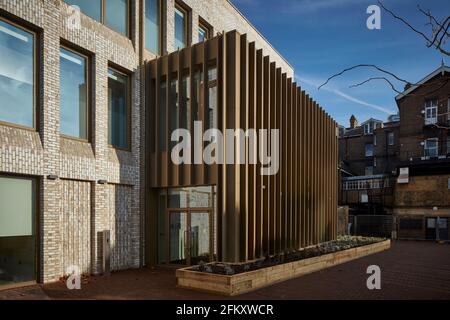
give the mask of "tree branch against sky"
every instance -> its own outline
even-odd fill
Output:
[[[448,44],[450,24],[450,16],[446,16],[438,18],[428,9],[426,10],[417,5],[417,9],[428,21],[424,26],[429,29],[428,31],[418,29],[420,28],[414,26],[404,18],[385,6],[382,1],[378,1],[378,3],[382,9],[395,19],[399,21],[409,29],[425,39],[427,48],[434,48],[441,53],[443,57],[450,55],[450,51],[445,46]],[[393,91],[399,94],[403,92],[403,90],[397,89],[393,82],[393,80],[404,84],[404,87],[407,87],[417,85],[418,84],[404,79],[392,72],[373,64],[358,64],[353,66],[346,68],[341,71],[334,74],[327,78],[327,80],[318,87],[319,90],[326,85],[332,80],[350,71],[361,68],[369,68],[374,69],[379,73],[383,74],[383,76],[370,77],[367,79],[358,83],[351,85],[350,88],[358,87],[373,81],[383,81],[387,83]],[[438,85],[438,90],[444,86],[450,81],[450,77],[446,77],[430,82],[426,85]]]

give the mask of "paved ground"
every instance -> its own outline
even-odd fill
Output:
[[[292,299],[450,299],[450,245],[427,242],[419,242],[399,241],[393,243],[391,249],[383,252],[346,263],[326,270],[283,282],[266,288],[237,297],[237,299],[281,299],[285,300]],[[82,290],[68,291],[63,283],[57,283],[46,285],[41,288],[37,286],[31,288],[11,290],[0,292],[0,299],[42,298],[61,299],[222,299],[226,297],[176,288],[174,270],[160,269],[151,270],[146,269],[115,273],[110,277],[95,277],[90,279],[89,283],[82,286]],[[367,275],[366,270],[369,265],[378,265],[381,269],[381,278],[382,286],[381,290],[368,290],[366,286]]]

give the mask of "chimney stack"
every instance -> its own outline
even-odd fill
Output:
[[[350,118],[350,128],[353,129],[357,127],[358,125],[358,121],[354,115],[353,114]]]

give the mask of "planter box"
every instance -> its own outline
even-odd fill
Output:
[[[179,287],[215,293],[230,296],[234,296],[258,289],[280,282],[314,272],[372,254],[386,250],[390,248],[390,240],[386,240],[381,242],[314,257],[247,272],[234,275],[224,275],[195,271],[190,267],[176,270],[177,286]]]

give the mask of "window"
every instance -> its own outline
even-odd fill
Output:
[[[364,126],[364,133],[365,135],[373,133],[373,123],[371,122],[367,123]]]
[[[201,42],[202,42],[209,39],[211,35],[211,29],[204,21],[200,20],[199,19],[198,34],[198,41]]]
[[[35,96],[34,92],[35,82],[35,65],[34,61],[35,47],[35,39],[34,34],[0,19],[0,100],[2,104],[0,108],[0,121],[6,122],[31,128],[35,128],[34,114],[35,116]]]
[[[11,284],[36,280],[36,212],[38,195],[37,194],[37,185],[35,179],[22,178],[7,176],[0,176],[0,267],[1,271],[0,278],[0,286],[4,284]]]
[[[101,21],[102,4],[102,0],[66,0],[66,2],[72,5],[78,6],[83,13],[98,21]]]
[[[112,29],[124,35],[128,35],[128,27],[129,5],[129,0],[66,0],[67,3],[71,5],[78,6],[83,13],[100,22],[103,23]]]
[[[372,167],[374,166],[369,166],[365,168],[365,174],[366,176],[370,176],[373,175],[374,168]]]
[[[376,134],[374,134],[373,139],[373,145],[376,146],[377,144],[377,138]]]
[[[393,132],[389,132],[388,135],[388,145],[393,146],[395,143],[395,137]]]
[[[161,50],[160,46],[161,40],[160,32],[161,20],[161,11],[160,0],[145,0],[145,44],[146,48],[152,52],[157,54],[161,54]]]
[[[373,159],[373,166],[376,167],[377,167],[377,159],[375,156]]]
[[[425,102],[425,125],[436,124],[437,122],[437,104],[438,106],[437,100],[430,100]]]
[[[450,97],[447,102],[447,119],[450,123]]]
[[[124,35],[128,35],[128,0],[108,0],[104,1],[105,7],[104,12],[105,10],[105,24],[109,27],[118,32]]]
[[[205,111],[205,131],[212,128],[217,128],[217,68],[215,65],[211,65],[208,69],[207,73],[208,81],[208,94],[207,107]]]
[[[190,93],[191,95],[190,82],[189,71],[187,71],[183,74],[182,78],[181,87],[181,94],[180,99],[181,104],[180,113],[181,111],[180,120],[180,127],[185,129],[190,130],[191,126],[191,104]]]
[[[365,147],[365,156],[368,157],[372,157],[373,155],[373,144],[366,144]]]
[[[447,137],[447,154],[450,155],[450,137]]]
[[[129,103],[129,81],[127,76],[110,68],[108,71],[108,103],[109,125],[109,133],[108,140],[109,144],[115,147],[125,149],[129,148],[129,124],[130,120]]]
[[[186,47],[187,45],[187,37],[188,39],[187,30],[188,18],[186,10],[177,5],[176,4],[175,11],[175,17],[174,15],[175,22],[175,49],[181,49]]]
[[[424,149],[425,147],[425,156],[430,157],[437,157],[438,155],[438,140],[437,138],[433,138],[431,139],[427,139],[425,142]]]
[[[170,130],[169,135],[176,129],[180,128],[180,123],[179,100],[179,93],[178,74],[173,74],[170,82],[169,95],[169,110],[170,126]],[[174,149],[172,148],[179,142],[172,141],[170,136],[169,136],[170,144],[170,150]]]
[[[87,72],[87,57],[65,48],[60,48],[60,88],[61,92],[60,99],[60,128],[61,134],[68,136],[86,140],[88,139],[88,95]]]

